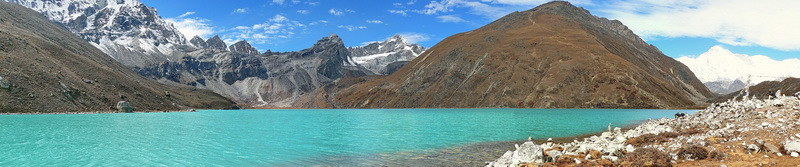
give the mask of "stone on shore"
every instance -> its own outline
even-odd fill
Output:
[[[1,76],[0,77],[0,88],[7,89],[9,89],[11,85],[11,84],[7,81]]]
[[[129,113],[133,112],[133,109],[130,103],[125,101],[119,101],[116,106],[117,111],[120,112]]]

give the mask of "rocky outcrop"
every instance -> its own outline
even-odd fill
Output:
[[[336,108],[467,108],[500,107],[527,108],[687,108],[701,106],[713,95],[694,75],[689,68],[662,53],[655,47],[646,43],[620,22],[594,16],[587,11],[562,1],[554,1],[527,11],[512,13],[492,23],[478,29],[448,37],[391,75],[351,86],[327,100]]]
[[[685,162],[690,166],[726,166],[731,163],[735,166],[756,166],[770,162],[777,166],[792,166],[800,161],[800,159],[792,161],[780,160],[782,156],[800,152],[800,130],[791,127],[799,126],[800,122],[790,121],[800,116],[797,111],[800,107],[800,98],[780,96],[772,99],[747,99],[713,104],[704,110],[680,118],[651,120],[631,130],[623,131],[618,128],[571,143],[550,143],[536,144],[529,141],[513,150],[507,152],[495,161],[488,162],[486,166],[552,165],[567,166],[579,164],[589,166],[597,165],[610,166],[636,166],[637,161],[653,163],[653,159],[643,159],[632,154],[641,149],[653,149],[668,155],[668,162],[677,163]],[[524,156],[532,154],[540,155],[543,150],[550,150],[546,156],[531,158]],[[569,158],[554,158],[550,155],[562,155]],[[782,145],[784,149],[779,149],[777,145]]]
[[[221,109],[234,107],[234,103],[215,93],[182,85],[166,85],[141,77],[127,67],[112,59],[89,43],[71,33],[62,26],[55,24],[37,12],[16,4],[0,1],[0,50],[0,74],[5,82],[10,83],[10,89],[0,90],[0,113],[31,113],[35,112],[50,113],[112,111],[118,101],[128,101],[136,108],[142,110],[177,110],[189,108],[198,108]],[[174,96],[164,96],[165,91],[171,92]]]

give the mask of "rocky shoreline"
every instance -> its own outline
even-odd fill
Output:
[[[571,142],[560,143],[554,141],[537,143],[533,141],[528,141],[520,145],[515,145],[516,150],[508,151],[499,158],[485,164],[492,167],[519,166],[793,166],[800,165],[800,129],[795,127],[800,127],[800,100],[793,97],[778,97],[774,99],[746,99],[713,104],[704,110],[680,118],[651,120],[629,130],[614,128],[600,134],[586,138],[581,141],[575,140]]]

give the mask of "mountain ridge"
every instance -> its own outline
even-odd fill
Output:
[[[573,6],[567,2],[553,1],[527,11],[512,13],[481,28],[448,37],[391,75],[346,86],[335,92],[321,92],[306,96],[296,106],[307,107],[331,106],[335,108],[463,108],[502,107],[525,108],[689,108],[701,106],[712,95],[685,65],[665,55],[653,46],[646,43],[620,22],[592,16],[587,10]]]

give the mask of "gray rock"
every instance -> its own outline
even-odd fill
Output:
[[[128,113],[133,112],[133,109],[130,103],[126,101],[119,101],[116,106],[117,111],[120,112]]]
[[[780,153],[780,149],[778,147],[771,143],[765,143],[764,146],[768,152],[769,151],[771,153]]]
[[[11,84],[2,77],[0,75],[0,88],[7,89],[9,89],[11,85]]]
[[[760,147],[755,144],[751,144],[749,145],[745,148],[749,151],[755,152],[759,152],[760,151]]]
[[[552,151],[547,151],[547,153],[551,159],[551,162],[555,162],[559,157],[563,156],[563,153],[561,151],[555,150],[550,150]]]

